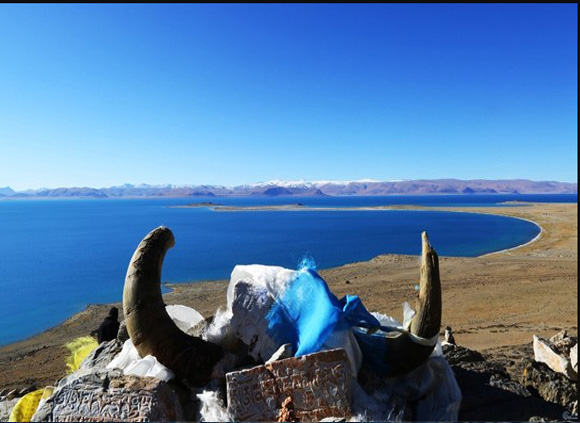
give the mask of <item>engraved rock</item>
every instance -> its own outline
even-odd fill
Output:
[[[82,422],[88,421],[93,422],[176,421],[183,420],[183,412],[177,396],[165,382],[155,378],[128,376],[124,376],[110,380],[105,386],[98,389],[94,386],[85,384],[67,385],[57,388],[50,400],[52,404],[51,414],[44,417],[44,421]]]
[[[274,361],[268,364],[241,371],[231,372],[226,375],[227,387],[228,411],[234,421],[276,421],[282,415],[291,411],[292,417],[299,421],[317,421],[330,417],[342,417],[351,415],[350,403],[351,395],[351,372],[345,351],[341,349],[334,349],[303,356]],[[291,410],[288,404],[292,404]]]

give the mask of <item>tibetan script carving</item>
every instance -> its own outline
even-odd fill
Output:
[[[97,390],[82,386],[64,387],[57,392],[54,398],[54,407],[52,413],[53,421],[71,422],[75,421],[84,422],[123,422],[170,421],[179,420],[183,415],[176,396],[164,382],[156,380],[136,390],[135,381],[128,386],[111,387],[107,390],[101,389]],[[140,378],[144,380],[153,378]]]
[[[341,348],[307,355],[285,359],[249,369],[226,374],[227,384],[228,410],[234,421],[274,421],[278,419],[285,400],[290,397],[293,408],[293,416],[300,421],[316,421],[326,417],[350,415],[350,390],[351,374],[345,351]]]

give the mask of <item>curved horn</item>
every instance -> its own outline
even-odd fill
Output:
[[[439,334],[441,319],[442,306],[441,301],[441,285],[439,271],[438,255],[429,243],[427,234],[423,231],[422,236],[422,255],[420,271],[420,286],[419,297],[416,304],[417,313],[412,320],[410,331],[414,334],[423,338],[429,339]]]
[[[410,333],[429,340],[439,334],[442,308],[441,297],[441,288],[438,259],[438,255],[429,243],[426,232],[422,232],[422,254],[420,272],[420,286],[419,295],[416,305],[416,313],[411,322]],[[387,338],[387,344],[384,358],[386,363],[392,363],[392,372],[387,376],[394,376],[406,373],[426,361],[432,352],[434,345],[423,345],[415,342],[408,334],[401,333],[391,338]]]
[[[161,363],[173,371],[178,377],[186,379],[195,386],[202,386],[209,382],[214,365],[222,358],[223,352],[220,347],[198,338],[187,335],[176,326],[166,311],[160,288],[162,262],[166,253],[175,243],[171,230],[166,227],[158,227],[149,233],[141,242],[133,254],[127,271],[123,294],[123,306],[127,330],[134,345],[141,356],[152,355]]]

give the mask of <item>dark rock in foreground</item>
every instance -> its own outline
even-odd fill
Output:
[[[442,348],[445,356],[455,373],[457,381],[461,389],[463,398],[459,414],[459,420],[464,421],[558,421],[569,420],[571,413],[577,413],[577,385],[564,376],[554,372],[544,365],[532,361],[533,353],[531,345],[519,346],[485,355],[463,347],[446,345]]]

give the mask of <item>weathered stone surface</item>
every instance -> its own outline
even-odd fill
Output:
[[[564,355],[557,353],[550,343],[544,339],[534,335],[533,340],[534,357],[535,361],[545,364],[553,370],[557,372],[565,375],[572,380],[577,381],[577,374],[572,367],[568,355]]]
[[[266,363],[267,364],[271,362],[280,360],[292,357],[293,355],[293,348],[291,344],[283,344],[270,358]]]
[[[86,421],[99,422],[142,421],[174,421],[183,419],[183,412],[177,396],[166,383],[154,378],[143,378],[132,376],[123,376],[106,382],[104,386],[98,387],[93,384],[79,383],[67,385],[57,388],[49,401],[51,405],[49,413],[44,413],[40,416],[38,411],[33,418],[37,421],[49,421],[82,422]]]
[[[488,382],[489,386],[501,389],[515,394],[524,397],[530,397],[531,393],[523,386],[520,383],[513,381],[507,377],[497,374],[492,374]]]
[[[570,359],[571,365],[573,369],[577,374],[578,370],[578,343],[571,348],[570,353]]]
[[[559,404],[569,409],[573,408],[573,402],[578,399],[577,384],[573,382],[562,374],[551,371],[545,364],[536,362],[524,357],[518,365],[519,382],[524,386],[533,388],[543,399],[550,402]]]
[[[532,361],[533,349],[531,343],[515,347],[506,347],[488,351],[483,355],[460,346],[453,348],[443,348],[445,357],[454,363],[452,367],[461,390],[462,398],[458,421],[528,421],[535,416],[544,419],[541,421],[561,421],[567,407],[551,401],[557,395],[566,405],[566,397],[571,397],[572,393],[561,395],[555,394],[566,390],[575,384],[563,375],[553,372],[546,365]],[[553,388],[551,400],[546,400],[537,389],[546,383],[552,383]],[[535,369],[526,371],[522,365],[524,361]],[[528,375],[527,381],[522,377]]]
[[[12,398],[14,399],[0,401],[0,422],[7,422],[13,408],[19,400],[19,398]]]
[[[345,351],[341,349],[334,349],[313,354],[276,361],[249,369],[226,374],[227,386],[228,411],[234,421],[273,421],[278,420],[286,400],[286,412],[291,413],[293,418],[299,421],[315,421],[334,416],[342,417],[350,415],[351,374]]]
[[[44,388],[43,393],[36,410],[32,417],[31,421],[49,421],[52,412],[53,404],[50,399],[56,387],[48,386]]]
[[[190,328],[187,332],[188,335],[198,337],[202,337],[202,336],[209,324],[213,320],[213,316],[210,316],[210,317],[197,323]]]
[[[577,338],[569,336],[566,330],[562,330],[555,335],[550,338],[549,340],[554,349],[558,352],[568,352],[577,342]]]
[[[446,359],[450,365],[454,365],[460,363],[469,363],[480,362],[484,360],[482,354],[477,351],[456,345],[450,343],[442,345],[442,349]]]
[[[238,282],[234,288],[234,294],[232,306],[232,317],[230,325],[236,336],[244,342],[248,347],[248,354],[259,362],[264,362],[274,354],[280,345],[273,341],[267,334],[268,321],[265,318],[273,303],[272,299],[268,294],[267,290],[256,287],[249,283],[243,282]]]
[[[123,345],[117,338],[112,340],[103,342],[90,353],[81,364],[80,369],[83,371],[87,371],[100,368],[105,368],[121,350]]]

